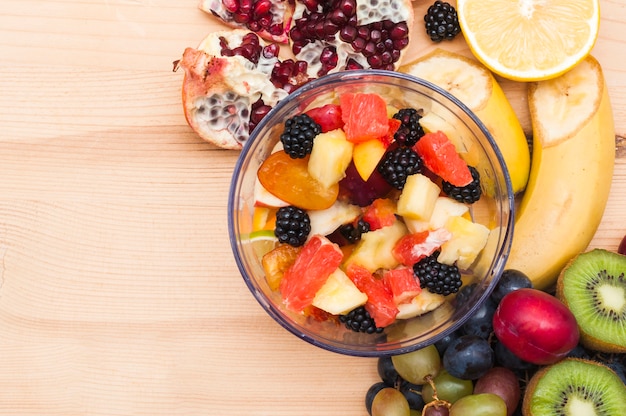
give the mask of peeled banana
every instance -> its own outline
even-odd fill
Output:
[[[615,158],[615,135],[613,115],[607,88],[601,67],[597,60],[590,56],[570,71],[554,79],[530,84],[528,95],[533,134],[533,149],[529,182],[520,203],[515,222],[512,245],[508,261],[505,267],[520,270],[528,275],[537,289],[550,290],[554,285],[561,270],[570,259],[587,248],[599,225],[607,202],[611,185]]]
[[[479,62],[456,53],[437,49],[413,62],[400,66],[399,71],[413,75],[426,80],[442,88],[452,94],[467,106],[483,123],[493,137],[503,157],[511,178],[512,186],[514,193],[518,193],[524,190],[528,181],[530,166],[530,157],[528,145],[523,129],[511,105],[497,81],[490,71]]]

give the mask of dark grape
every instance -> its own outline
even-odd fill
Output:
[[[459,338],[450,344],[443,356],[443,366],[453,376],[461,379],[472,380],[477,379],[486,373],[494,364],[494,352],[487,340],[474,335],[464,335]]]
[[[504,345],[500,342],[496,342],[494,348],[493,346],[494,351],[496,364],[513,370],[532,370],[536,368],[536,365],[529,362],[523,360],[517,356]]]
[[[370,387],[366,393],[365,400],[365,404],[368,414],[372,415],[371,414],[371,407],[375,396],[384,388],[388,387],[385,383],[381,381],[376,383],[371,386]]]
[[[476,282],[468,285],[462,286],[457,293],[455,299],[456,306],[459,307],[469,302],[472,294],[477,285]]]
[[[626,255],[626,236],[624,236],[619,245],[617,251],[619,254]]]
[[[567,354],[567,357],[580,358],[585,359],[589,359],[590,357],[589,353],[588,352],[582,345],[579,344]]]
[[[421,393],[422,386],[411,383],[405,380],[403,380],[400,385],[399,391],[404,395],[408,402],[411,409],[417,410],[421,410],[424,406],[424,400]]]
[[[532,282],[527,275],[520,271],[513,269],[506,269],[502,274],[498,282],[491,295],[492,300],[497,304],[499,304],[503,297],[510,292],[523,288],[532,288]]]
[[[491,299],[487,299],[464,324],[462,327],[462,331],[467,335],[474,335],[487,340],[493,331],[493,317],[497,306]]]
[[[394,387],[399,383],[400,377],[393,364],[392,360],[390,356],[387,356],[378,358],[377,369],[378,373],[381,379],[386,385],[390,387]]]
[[[462,335],[457,331],[456,331],[449,334],[442,338],[434,344],[440,355],[440,356],[444,356],[443,355],[450,343]]]

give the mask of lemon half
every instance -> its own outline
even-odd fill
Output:
[[[588,55],[595,44],[598,35],[600,13],[599,0],[457,0],[457,10],[460,26],[471,51],[483,64],[502,77],[518,81],[535,81],[553,78],[571,69]]]

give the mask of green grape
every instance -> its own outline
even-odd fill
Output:
[[[408,402],[402,393],[395,389],[390,387],[386,387],[379,391],[373,399],[371,410],[371,416],[410,416],[410,410]]]
[[[449,416],[507,416],[507,408],[503,399],[496,395],[491,393],[483,393],[481,394],[474,394],[463,397],[454,403],[450,409]]]
[[[470,380],[466,380],[460,379],[451,375],[443,368],[440,373],[433,379],[434,384],[437,391],[437,395],[440,400],[444,400],[453,403],[465,396],[472,394],[473,390],[473,382]],[[430,384],[426,384],[422,389],[422,395],[425,402],[427,403],[433,400],[433,389]]]
[[[441,369],[441,359],[437,349],[433,344],[429,346],[409,353],[393,356],[392,359],[393,364],[400,376],[405,380],[418,385],[422,385],[426,383],[425,377],[429,375],[435,378]]]

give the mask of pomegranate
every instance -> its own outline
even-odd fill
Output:
[[[289,35],[292,51],[297,59],[308,62],[308,73],[310,77],[317,77],[330,73],[348,69],[370,68],[392,70],[396,69],[399,65],[402,54],[409,42],[409,31],[413,24],[413,8],[410,0],[296,0]]]
[[[289,22],[293,9],[293,3],[288,0],[201,0],[199,4],[200,9],[215,16],[228,25],[234,28],[245,29],[254,32],[262,38],[273,42],[284,43],[288,43],[287,26],[284,22]]]
[[[189,126],[205,140],[223,148],[239,150],[248,138],[251,131],[275,104],[301,85],[309,81],[306,71],[306,63],[289,59],[282,62],[278,57],[280,50],[279,44],[266,42],[253,32],[240,29],[229,31],[215,32],[208,35],[197,48],[186,48],[181,60],[175,62],[175,70],[179,67],[184,69],[185,73],[182,89],[184,113]]]

